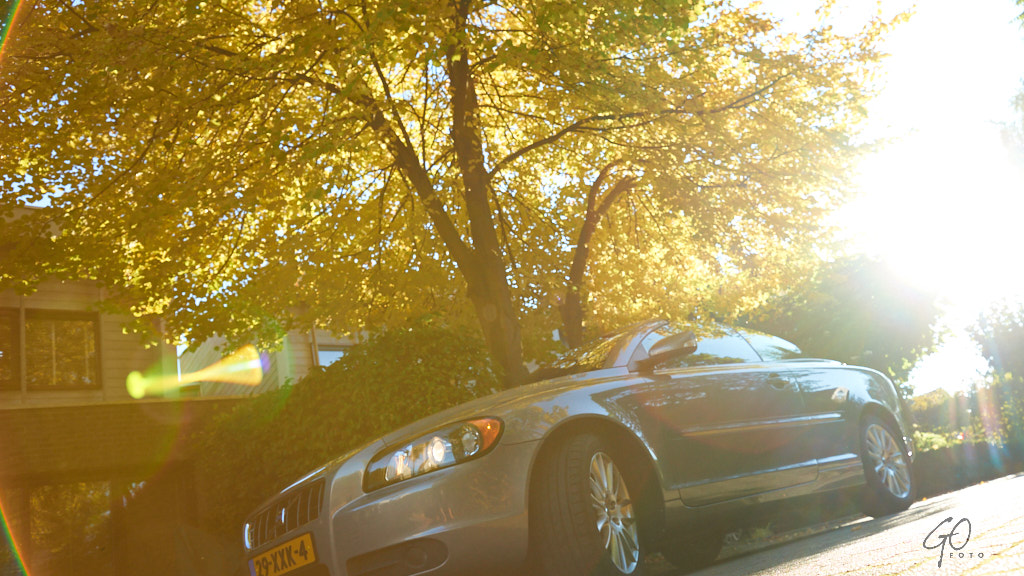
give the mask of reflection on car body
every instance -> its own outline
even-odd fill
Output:
[[[876,516],[907,508],[915,494],[905,414],[893,384],[879,372],[832,361],[802,358],[797,347],[777,337],[722,326],[694,327],[655,321],[630,327],[570,353],[538,373],[544,380],[467,403],[413,423],[321,468],[262,505],[246,522],[244,536],[251,574],[336,576],[493,573],[556,575],[641,573],[645,553],[659,551],[682,568],[695,568],[715,560],[729,517],[739,510],[804,495],[863,486],[865,511]],[[275,554],[307,547],[315,563],[274,568]]]

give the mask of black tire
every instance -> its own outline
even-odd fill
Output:
[[[874,415],[865,417],[860,429],[860,444],[866,484],[861,507],[864,514],[874,517],[886,516],[906,510],[913,502],[916,494],[916,481],[911,460],[908,455],[902,436],[891,423]]]
[[[643,573],[644,549],[640,532],[639,507],[630,497],[639,498],[639,487],[633,472],[615,449],[594,435],[585,434],[566,438],[539,462],[531,510],[531,554],[534,574],[549,576],[639,576]],[[594,475],[601,471],[608,477],[605,487],[618,486],[618,491],[606,490],[603,502],[599,503],[596,495],[602,481],[592,482]]]
[[[717,559],[724,542],[725,532],[720,529],[713,528],[697,532],[677,533],[665,538],[660,551],[667,560],[682,572],[692,572],[709,566]]]

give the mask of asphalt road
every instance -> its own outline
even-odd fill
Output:
[[[726,576],[747,575],[770,576],[889,575],[1024,575],[1024,475],[1016,475],[981,484],[915,503],[910,509],[900,514],[879,519],[860,518],[828,531],[770,548],[721,561],[707,569],[692,574],[696,576]],[[649,572],[654,576],[673,576],[680,573],[664,564],[654,564]]]

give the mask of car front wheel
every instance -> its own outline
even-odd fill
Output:
[[[644,554],[637,508],[631,495],[638,491],[629,470],[619,466],[625,461],[617,456],[617,452],[595,435],[585,434],[572,437],[561,443],[541,462],[532,513],[531,530],[535,569],[546,576],[632,576],[641,574]]]
[[[911,463],[900,434],[895,431],[892,425],[874,416],[868,416],[861,427],[861,449],[867,488],[864,498],[863,509],[864,513],[871,516],[882,516],[892,514],[907,509],[913,501],[916,487]]]

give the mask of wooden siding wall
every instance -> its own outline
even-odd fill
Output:
[[[97,314],[99,333],[100,388],[91,390],[26,391],[23,384],[22,391],[0,391],[0,408],[31,406],[62,405],[130,400],[126,386],[127,375],[133,371],[143,371],[157,367],[163,362],[165,370],[173,367],[173,351],[166,346],[152,346],[147,348],[139,335],[127,334],[123,331],[124,318],[106,314]],[[41,284],[36,292],[28,296],[21,296],[9,291],[0,293],[0,307],[28,310],[92,312],[96,303],[102,296],[101,290],[93,283],[85,281],[69,282],[52,281]]]

